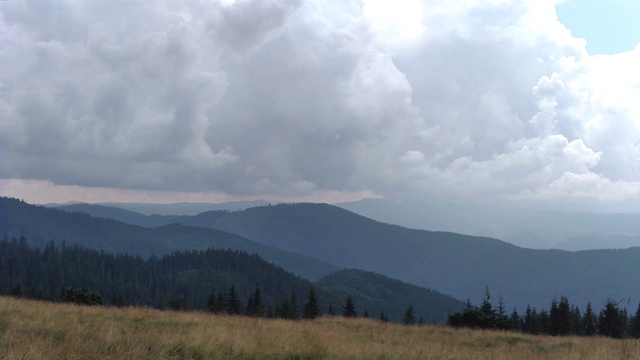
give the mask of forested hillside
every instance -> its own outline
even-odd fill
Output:
[[[337,280],[349,277],[350,272],[337,273],[316,284],[309,282],[267,262],[257,256],[230,250],[205,250],[176,252],[160,257],[143,258],[131,255],[115,255],[73,246],[58,247],[52,242],[41,249],[29,247],[25,238],[0,241],[0,293],[40,299],[57,300],[65,299],[65,288],[78,289],[85,288],[99,293],[106,304],[149,306],[158,308],[191,309],[254,315],[293,318],[301,317],[311,289],[315,292],[319,315],[328,313],[330,307],[339,315],[347,297],[351,296],[361,316],[368,310],[372,317],[384,312],[391,321],[402,322],[402,315],[411,302],[424,321],[444,323],[448,315],[462,309],[465,304],[449,296],[375,275],[358,272],[357,283]],[[251,305],[258,296],[260,305]]]
[[[629,299],[631,304],[640,301],[640,248],[572,252],[555,250],[536,250],[520,248],[495,239],[450,233],[408,229],[374,221],[339,208],[324,204],[284,204],[254,208],[235,212],[213,211],[191,216],[164,217],[166,221],[214,228],[239,235],[264,244],[317,259],[341,268],[357,268],[374,272],[451,295],[457,298],[479,302],[486,286],[490,287],[496,296],[503,295],[508,308],[525,308],[528,304],[540,308],[548,305],[549,299],[565,295],[583,309],[589,301],[597,309],[604,306],[604,298]],[[24,223],[27,230],[31,223],[26,217]]]
[[[96,218],[80,212],[71,213],[42,206],[31,205],[19,200],[1,197],[0,202],[0,234],[17,237],[25,236],[30,245],[44,247],[52,240],[60,244],[64,241],[68,245],[77,244],[88,248],[102,250],[113,253],[123,253],[147,257],[153,254],[160,256],[177,250],[193,250],[213,248],[240,250],[249,253],[256,253],[265,259],[294,273],[313,280],[337,270],[336,267],[309,257],[291,253],[246,239],[241,236],[214,229],[190,227],[177,224],[171,224],[156,228],[147,228],[131,225],[105,218]]]
[[[509,307],[544,306],[555,296],[568,295],[582,308],[591,300],[613,298],[630,298],[632,302],[640,300],[640,248],[572,252],[556,250],[539,250],[520,248],[496,239],[451,233],[409,229],[374,221],[334,206],[323,204],[282,204],[253,208],[236,212],[206,212],[193,217],[171,217],[172,221],[183,221],[191,225],[207,226],[240,235],[259,242],[285,250],[309,256],[346,268],[357,268],[375,272],[418,285],[434,289],[461,299],[470,298],[478,303],[486,286],[490,287],[495,294],[503,295]]]

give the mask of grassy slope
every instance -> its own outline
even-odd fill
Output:
[[[201,313],[175,313],[136,308],[119,309],[43,303],[0,297],[0,358],[59,359],[205,359],[209,358],[232,359],[468,359],[640,359],[640,341],[597,338],[554,337],[536,337],[510,333],[461,330],[433,326],[413,327],[380,323],[363,319],[322,318],[315,321],[303,321],[295,322],[209,315]]]

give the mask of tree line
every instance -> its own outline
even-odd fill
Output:
[[[616,338],[623,338],[627,337],[640,338],[640,303],[634,314],[629,315],[625,307],[620,307],[619,302],[609,298],[598,315],[589,302],[583,312],[576,306],[571,304],[566,296],[552,299],[549,310],[542,309],[538,311],[535,307],[527,306],[524,315],[520,315],[515,307],[510,315],[506,312],[502,298],[498,300],[498,305],[494,306],[490,301],[491,297],[487,288],[480,306],[473,306],[469,300],[465,309],[461,312],[450,315],[447,324],[456,327],[466,327],[482,329],[508,330],[532,334],[538,334],[556,336],[574,335],[579,336],[593,336],[598,335]]]
[[[321,315],[342,315],[348,317],[357,317],[357,311],[351,294],[342,299],[327,288],[315,288],[313,284],[267,262],[256,255],[249,255],[241,251],[223,250],[180,251],[161,257],[152,256],[146,259],[134,255],[113,254],[83,248],[76,245],[57,247],[53,241],[41,249],[28,246],[25,237],[9,240],[5,237],[0,243],[0,293],[16,297],[90,305],[125,306],[148,306],[161,309],[208,311],[214,313],[290,319],[311,319]],[[379,318],[384,321],[390,321],[383,310]],[[368,312],[365,308],[363,315],[368,317]]]

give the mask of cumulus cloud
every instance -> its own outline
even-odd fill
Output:
[[[568,197],[638,201],[640,196],[640,47],[625,54],[589,56],[583,39],[577,39],[555,18],[555,1],[432,1],[404,0],[395,4],[373,0],[329,2],[309,0],[220,2],[216,1],[96,2],[31,0],[1,3],[0,88],[0,176],[14,180],[46,180],[55,184],[173,192],[222,193],[231,196],[304,196],[323,193],[364,193],[396,198],[428,197],[438,194],[479,198],[512,199]]]

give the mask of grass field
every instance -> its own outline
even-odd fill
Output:
[[[312,321],[287,321],[211,315],[203,313],[183,313],[137,308],[125,308],[83,307],[65,304],[54,304],[0,297],[0,359],[443,359],[599,359],[640,359],[640,341],[602,338],[554,337],[537,337],[505,332],[478,331],[435,326],[406,326],[382,323],[366,319],[323,318]]]

